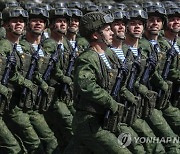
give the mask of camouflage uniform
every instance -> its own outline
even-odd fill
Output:
[[[73,119],[73,127],[74,137],[79,146],[84,145],[89,152],[98,153],[131,153],[127,148],[122,149],[118,143],[118,140],[114,134],[107,130],[103,129],[103,121],[105,113],[109,109],[113,113],[117,112],[118,103],[111,97],[110,92],[114,84],[117,73],[117,69],[119,64],[114,63],[113,57],[109,57],[104,53],[108,60],[111,67],[110,69],[99,54],[94,49],[90,48],[85,51],[77,58],[75,66],[74,80],[75,104],[76,112]],[[111,18],[109,16],[105,22],[102,18],[107,14],[96,12],[92,12],[85,15],[82,19],[83,26],[79,28],[83,33],[79,33],[86,37],[86,39],[90,39],[91,34],[96,31],[97,33],[100,28],[107,23],[112,22]],[[98,23],[93,23],[97,20],[101,22]],[[65,153],[71,153],[69,149],[69,152],[66,151]],[[73,152],[78,153],[75,149]],[[87,25],[90,23],[90,27]],[[96,40],[93,41],[96,42]]]
[[[29,53],[29,57],[24,58],[25,61],[29,61],[32,62],[33,58],[37,60],[37,65],[34,70],[32,78],[32,82],[39,86],[43,91],[42,99],[44,104],[48,104],[52,98],[51,93],[52,88],[50,87],[43,81],[41,72],[44,72],[45,66],[41,66],[47,64],[49,60],[49,55],[45,54],[44,50],[38,49],[30,43],[27,36],[30,36],[27,34],[33,34],[33,29],[31,29],[30,25],[31,23],[31,19],[34,19],[39,18],[44,19],[44,23],[47,24],[48,20],[48,13],[45,9],[37,7],[36,7],[29,9],[29,20],[28,28],[32,30],[26,31],[26,38],[22,39],[20,43],[25,52]],[[36,100],[29,100],[27,95],[27,97],[23,103],[25,103],[21,106],[27,111],[25,112],[29,114],[31,124],[32,124],[42,143],[43,147],[45,153],[50,154],[58,151],[58,145],[57,140],[52,131],[49,127],[45,119],[44,114],[44,110],[48,110],[43,108],[42,108],[41,104],[37,104]],[[27,66],[25,74],[27,76],[30,66]],[[24,104],[33,104],[28,107]],[[39,35],[34,35],[36,36],[40,36],[41,32]],[[38,57],[40,59],[36,59]],[[34,96],[37,96],[37,92],[36,95]]]
[[[160,136],[161,137],[177,137],[177,136],[173,131],[167,122],[162,115],[163,112],[166,112],[166,116],[169,116],[173,121],[173,118],[177,120],[174,121],[178,122],[179,116],[179,111],[178,109],[168,105],[168,99],[170,91],[170,87],[171,83],[167,84],[169,82],[167,82],[161,77],[162,67],[164,62],[162,58],[165,53],[160,47],[159,43],[158,45],[159,40],[154,40],[158,42],[157,43],[156,45],[152,44],[154,52],[156,52],[157,56],[156,58],[159,60],[156,67],[154,72],[151,77],[150,82],[151,88],[155,91],[159,93],[159,89],[163,90],[163,94],[159,97],[158,95],[157,99],[156,106],[157,109],[154,109],[151,114],[147,120],[149,124],[156,133],[156,135]],[[154,19],[153,17],[161,17],[162,21],[166,22],[165,21],[165,11],[166,10],[161,7],[157,6],[150,6],[146,8],[149,16],[150,20],[149,22],[150,22]],[[179,145],[175,143],[172,142],[174,141],[170,141],[165,145],[166,149],[166,152],[171,153],[178,153]],[[145,34],[148,34],[148,28],[147,30]],[[173,114],[169,112],[174,111]],[[161,38],[161,43],[163,42]],[[162,112],[161,113],[161,108],[162,110]],[[156,12],[156,13],[153,12],[157,11]],[[152,40],[149,41],[152,42]]]
[[[27,149],[30,152],[35,151],[39,151],[40,142],[39,138],[36,133],[33,127],[30,122],[30,118],[28,114],[23,112],[23,109],[19,107],[19,100],[21,92],[21,87],[19,86],[26,86],[30,91],[34,90],[34,85],[23,77],[19,72],[15,72],[13,77],[11,78],[8,86],[13,88],[13,93],[10,104],[10,108],[9,112],[6,113],[4,117],[8,126],[12,129],[12,132],[17,134],[21,139],[22,140],[24,145]],[[3,54],[4,56],[7,55],[12,52],[12,43],[7,40],[1,40],[0,45],[1,43],[1,53],[4,52]],[[17,70],[20,68],[20,63],[18,63]],[[22,53],[21,56],[23,55]],[[18,131],[21,130],[23,131]]]
[[[120,86],[121,86],[119,91],[120,93],[120,99],[116,98],[118,102],[121,102],[125,104],[125,101],[128,100],[130,104],[137,104],[139,100],[139,98],[133,95],[126,87],[125,81],[123,81],[127,74],[126,74],[124,69],[127,67],[126,55],[123,54],[122,48],[122,44],[125,38],[125,34],[127,19],[128,19],[127,14],[125,11],[118,11],[113,11],[114,21],[111,25],[111,28],[114,33],[113,39],[113,43],[111,47],[111,50],[108,50],[106,51],[107,55],[110,54],[110,57],[115,57],[112,59],[116,60],[117,58],[117,62],[115,63],[120,63],[121,67],[120,66],[121,71],[124,71],[124,73],[121,74],[121,81]],[[125,123],[125,121],[118,123],[118,125],[117,134],[120,135],[121,133],[130,134],[132,139],[131,144],[127,147],[134,153],[145,153],[145,151],[143,145],[140,143],[135,141],[134,138],[139,136],[137,134],[134,130],[133,130],[131,126]],[[124,34],[120,33],[119,34],[119,29],[122,29],[122,32],[124,29]],[[125,115],[126,114],[122,115],[125,116]],[[112,53],[111,51],[112,49]]]
[[[146,121],[144,120],[142,120],[146,117],[140,117],[143,118],[143,119],[137,118],[134,122],[131,127],[132,127],[134,131],[139,135],[137,136],[150,137],[155,137],[155,135],[153,131]],[[154,93],[147,88],[147,87],[143,85],[138,83],[142,74],[143,70],[141,72],[141,74],[139,74],[136,82],[134,86],[135,86],[136,91],[140,94],[142,98],[140,99],[147,98],[148,101],[148,96],[148,95],[152,96],[156,93]],[[156,153],[165,153],[163,146],[161,144],[153,143],[148,143],[144,145],[147,153],[153,153],[153,150]],[[144,54],[144,57],[142,57],[141,63],[143,69],[143,64],[145,67],[145,60],[147,57],[147,53],[149,49],[147,48],[149,43],[147,42],[142,42],[140,39],[139,43],[139,47],[143,48],[141,53]],[[128,48],[126,45],[123,45],[123,50],[126,55]],[[150,97],[149,100],[152,102],[154,102],[153,97],[152,98]],[[131,58],[130,57],[129,61],[132,61],[132,57],[133,57],[132,55]],[[150,98],[152,99],[151,101]]]
[[[4,85],[0,84],[0,93],[1,97],[0,114],[0,148],[0,153],[19,153],[21,150],[21,148],[19,144],[4,122],[2,117],[5,110],[8,106],[8,104],[10,100],[12,95],[12,91],[8,88],[7,89]],[[0,78],[1,80],[4,73],[6,64],[6,58],[1,55],[0,60],[1,69]],[[4,38],[5,36],[5,31],[4,27],[0,27],[0,39]],[[1,19],[0,17],[1,22],[2,22],[2,13],[0,13]],[[0,24],[3,24],[1,23]],[[6,99],[3,99],[4,98]]]
[[[12,154],[16,153],[20,153],[21,149],[21,148],[18,142],[13,135],[7,126],[4,122],[3,117],[3,113],[7,111],[5,110],[8,109],[8,105],[10,101],[12,95],[12,91],[6,87],[4,85],[0,84],[0,92],[1,98],[0,109],[0,153],[8,153]],[[4,73],[5,69],[4,71],[6,65],[6,61],[5,57],[3,58],[1,54],[0,60],[1,66],[1,70],[0,76],[1,80]]]
[[[29,65],[28,60],[26,63],[22,63],[24,55],[25,56],[26,55],[19,44],[18,45],[13,47],[13,43],[11,43],[8,39],[4,39],[0,41],[1,47],[1,54],[4,56],[10,56],[13,50],[15,55],[16,60],[16,64],[15,69],[11,72],[10,81],[8,85],[8,87],[12,88],[13,94],[10,103],[9,110],[10,111],[5,114],[4,119],[5,119],[8,126],[12,131],[15,134],[21,139],[24,145],[29,153],[40,152],[42,152],[42,149],[39,137],[37,135],[33,127],[30,122],[30,118],[28,114],[24,112],[22,108],[19,107],[19,105],[21,94],[21,88],[25,86],[28,89],[32,92],[32,96],[34,96],[35,86],[32,82],[26,79],[25,78],[22,70],[23,70],[26,65]],[[14,8],[9,8],[5,9],[2,13],[3,15],[3,19],[6,30],[6,34],[10,32],[7,29],[7,25],[8,21],[12,19],[11,15],[13,14],[13,18],[14,20],[19,18],[24,20],[25,22],[27,18],[27,12],[20,7],[12,7]],[[11,55],[11,57],[15,57],[13,56]],[[13,13],[16,12],[15,14]]]
[[[48,84],[56,89],[55,92],[54,98],[51,106],[46,115],[46,118],[51,125],[53,130],[55,131],[55,135],[59,138],[59,142],[63,142],[67,143],[72,136],[72,125],[71,127],[73,115],[75,111],[73,107],[72,100],[71,96],[70,95],[63,98],[59,97],[60,93],[61,93],[60,88],[59,89],[60,84],[65,83],[69,85],[72,84],[72,80],[69,76],[64,75],[67,68],[68,63],[69,59],[68,60],[70,53],[69,47],[67,44],[67,40],[64,40],[63,45],[64,45],[64,49],[63,54],[64,52],[64,58],[59,60],[59,61],[56,65],[54,72],[51,77],[52,79],[46,83],[48,83]],[[57,42],[49,38],[43,42],[43,47],[44,51],[50,54],[51,53],[52,55],[52,51],[55,51],[57,47]],[[61,137],[63,137],[62,140],[64,141],[61,141]],[[58,123],[56,122],[59,121]]]
[[[131,127],[132,127],[135,132],[141,137],[143,136],[146,137],[155,137],[155,135],[152,129],[151,128],[144,119],[145,119],[152,114],[152,112],[154,109],[156,98],[157,93],[148,89],[146,86],[141,83],[141,76],[142,76],[145,69],[146,64],[146,60],[151,52],[151,50],[149,42],[144,40],[140,39],[140,35],[138,36],[137,36],[130,31],[132,26],[127,28],[128,31],[126,39],[132,40],[135,38],[139,40],[138,41],[137,49],[140,49],[140,60],[138,63],[140,62],[140,64],[135,64],[138,65],[137,69],[137,73],[133,89],[134,94],[141,97],[141,98],[137,105],[137,117]],[[147,13],[142,10],[133,10],[129,12],[130,16],[130,21],[127,23],[131,25],[131,20],[133,20],[132,23],[137,23],[133,25],[138,25],[139,21],[143,23],[145,23],[147,19]],[[145,144],[144,144],[146,152],[149,153],[165,153],[163,146],[159,143],[147,143]],[[138,51],[134,52],[134,47],[132,47],[128,44],[126,44],[126,40],[122,48],[126,56],[128,49],[131,49],[131,53],[128,58],[128,62],[131,66],[138,56]],[[142,27],[138,26],[140,31]],[[146,110],[149,112],[144,112]],[[135,36],[133,38],[132,34],[133,35]]]
[[[72,121],[73,115],[75,112],[75,110],[73,106],[72,94],[73,80],[72,82],[73,75],[67,76],[67,69],[69,64],[70,56],[73,52],[72,47],[69,41],[65,38],[64,34],[60,34],[64,37],[63,38],[62,42],[58,42],[53,39],[52,36],[48,39],[45,40],[42,45],[44,51],[49,54],[53,54],[57,49],[58,45],[62,46],[61,47],[60,51],[58,51],[58,59],[52,72],[52,74],[50,78],[49,78],[47,82],[49,86],[51,86],[55,89],[55,93],[52,102],[52,104],[49,110],[46,115],[46,119],[51,127],[55,133],[56,138],[57,137],[59,144],[62,149],[67,146],[67,145],[71,138],[73,134],[72,129]],[[52,30],[54,30],[54,26],[56,18],[62,18],[68,21],[70,16],[72,15],[70,13],[67,9],[63,8],[59,8],[50,12],[50,23],[51,34],[53,34]],[[67,89],[67,90],[64,94],[63,89],[63,88],[66,83]],[[59,32],[55,32],[57,36]],[[52,29],[51,27],[52,25],[53,27]]]
[[[166,49],[170,49],[171,48],[173,44],[172,40],[168,40],[168,35],[167,37],[166,33],[169,33],[170,36],[169,37],[175,38],[176,36],[176,41],[174,45],[174,48],[176,53],[174,57],[173,56],[172,64],[171,64],[167,79],[173,82],[172,88],[171,99],[170,97],[171,104],[175,107],[180,108],[180,103],[179,92],[177,91],[180,91],[179,86],[180,88],[180,73],[179,69],[180,69],[179,59],[180,47],[179,49],[180,44],[180,40],[178,34],[180,30],[179,31],[179,27],[177,30],[177,27],[171,28],[168,27],[168,22],[166,27],[166,24],[165,27],[164,31],[165,35],[165,39],[167,40],[167,45],[164,46],[168,48]],[[168,107],[163,113],[167,120],[170,124],[174,130],[178,135],[180,135],[179,126],[180,123],[179,118],[176,118],[175,113],[176,113],[174,110],[170,110],[173,109],[175,108],[170,107]],[[168,21],[169,20],[171,20],[171,23],[173,23],[173,25],[177,25],[177,23],[179,23],[180,10],[179,7],[169,7],[167,10]],[[180,114],[177,114],[178,117],[180,117]],[[171,109],[169,110],[169,108]]]

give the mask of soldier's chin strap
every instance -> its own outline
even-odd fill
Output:
[[[97,42],[101,43],[105,43],[107,46],[111,46],[110,45],[105,38],[102,31],[99,31],[101,32],[97,32],[100,34],[101,38],[96,40],[98,41]]]

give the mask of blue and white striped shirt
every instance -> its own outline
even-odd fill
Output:
[[[16,49],[19,53],[23,53],[23,52],[22,48],[20,44],[17,44]]]
[[[42,49],[40,47],[40,51],[39,49],[38,53],[40,57],[44,57],[44,53]],[[34,48],[36,52],[38,49],[38,45],[36,44],[32,44],[32,45]]]
[[[99,54],[105,63],[108,68],[111,69],[110,63],[109,62],[106,56],[105,57],[105,53],[99,53]]]
[[[114,47],[110,48],[114,51],[120,60],[124,61],[125,57],[122,49],[118,48],[112,48]]]
[[[178,45],[177,44],[176,42],[174,45],[175,50],[179,53],[177,54],[180,54],[180,49]]]
[[[134,47],[130,47],[131,50],[135,56],[138,56],[138,49]]]

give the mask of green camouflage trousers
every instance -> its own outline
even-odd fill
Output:
[[[101,124],[103,120],[101,116],[101,118],[97,115],[93,115],[87,112],[83,111],[77,111],[73,119],[73,129],[75,141],[79,144],[79,147],[76,143],[77,149],[83,145],[89,152],[89,153],[93,152],[93,154],[131,154],[131,152],[126,148],[122,148],[116,136],[110,132],[101,128],[102,124]],[[70,147],[68,151],[66,148],[65,154],[79,154],[79,153],[74,146],[73,150],[69,150],[71,149]]]
[[[32,110],[28,111],[28,113],[30,117],[30,121],[33,126],[33,127],[38,135],[42,143],[44,151],[47,154],[52,154],[53,152],[57,152],[58,150],[58,145],[56,137],[55,138],[54,134],[46,122],[43,114],[38,113],[38,111],[35,111]]]
[[[1,116],[0,118],[0,153],[4,154],[8,153],[6,154],[15,154],[20,153],[21,149],[20,145],[19,144],[15,138],[6,125],[3,120]]]
[[[147,137],[151,138],[152,137],[156,137],[153,131],[146,122],[145,120],[137,118],[131,127],[132,127],[133,130],[137,133],[139,137]],[[160,143],[155,143],[151,142],[153,143],[145,143],[144,146],[146,153],[147,154],[165,154],[165,151],[163,145]]]
[[[148,123],[151,127],[156,135],[156,136],[161,137],[169,137],[173,138],[178,137],[173,131],[170,126],[169,126],[167,122],[162,115],[162,112],[160,110],[154,109],[152,112],[152,113],[147,120]],[[169,141],[168,143],[164,144],[166,150],[166,154],[167,153],[179,154],[180,153],[179,148],[180,148],[179,143],[173,143],[173,140]]]
[[[30,118],[28,114],[23,112],[19,107],[15,106],[7,115],[6,117],[6,121],[5,121],[8,126],[13,133],[14,134],[16,134],[22,141],[28,152],[28,154],[35,153],[43,153],[43,148],[39,138],[34,129],[32,125],[31,126]]]
[[[49,109],[47,113],[45,113],[45,117],[48,123],[55,134],[56,138],[57,136],[58,144],[60,145],[61,149],[66,147],[73,135],[72,126],[72,124],[73,114],[71,110],[72,108],[72,103],[67,102],[57,99],[53,105],[52,108]]]
[[[179,108],[173,107],[171,104],[171,102],[168,107],[162,110],[163,115],[166,120],[175,133],[179,136],[180,136],[180,128],[179,130],[180,126],[180,112]]]
[[[119,123],[118,125],[117,132],[118,130],[118,135],[122,134],[123,133],[127,133],[131,135],[131,143],[127,148],[134,154],[145,154],[145,150],[142,144],[138,142],[137,144],[134,138],[139,136],[137,134],[130,126],[129,128],[126,124],[122,123]]]

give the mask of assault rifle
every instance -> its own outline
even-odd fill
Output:
[[[70,77],[73,69],[74,64],[76,57],[76,52],[77,42],[76,40],[75,46],[72,50],[70,55],[69,56],[69,62],[65,75],[66,76]],[[60,88],[61,86],[61,90],[60,95],[62,97],[67,96],[68,92],[68,86],[70,86],[66,83],[61,83]]]
[[[147,86],[148,86],[149,79],[150,75],[153,71],[154,69],[155,71],[155,67],[158,59],[157,55],[158,53],[157,47],[158,49],[158,45],[156,45],[158,44],[154,45],[153,50],[150,55],[147,59],[146,61],[146,65],[143,73],[140,79],[140,84]],[[155,104],[151,105],[153,104],[144,103],[146,102],[142,103],[142,101],[140,106],[139,113],[139,117],[145,118],[145,117],[149,116],[149,115],[151,112],[152,108],[156,107],[155,106]]]
[[[132,65],[132,66],[129,78],[128,77],[127,88],[128,90],[133,93],[134,87],[134,83],[135,83],[138,72],[141,57],[141,48],[138,48],[138,54]],[[130,104],[126,99],[124,103],[125,107],[125,110],[123,118],[123,122],[129,125],[133,125],[132,124],[134,121],[136,117],[137,113],[137,105],[139,104]]]
[[[41,48],[41,44],[39,44],[37,50],[38,51],[35,51],[32,55],[31,59],[31,63],[29,67],[28,71],[25,78],[29,80],[32,80],[35,69],[37,66],[37,62],[39,58],[39,51]],[[27,107],[25,108],[31,108],[32,106],[32,104],[25,104],[26,103],[27,95],[28,97],[29,89],[27,87],[23,87],[23,89],[21,95],[21,100],[19,105],[21,106],[19,107],[24,107],[24,105]]]
[[[125,77],[125,73],[123,68],[126,68],[127,63],[129,55],[130,55],[130,50],[128,49],[125,59],[123,62],[122,66],[118,69],[118,74],[117,74],[115,83],[111,92],[111,95],[115,101],[116,100],[119,104],[118,95],[120,90],[122,86],[121,85]],[[118,123],[118,122],[122,121],[122,116],[119,115],[123,115],[124,109],[124,108],[123,104],[121,104],[121,108],[118,109],[118,115],[111,116],[111,112],[109,109],[106,113],[104,119],[103,128],[107,130],[111,130],[111,132],[115,132],[116,127]]]
[[[7,57],[7,61],[4,73],[1,80],[1,84],[7,87],[8,81],[9,83],[10,73],[12,69],[16,64],[10,60],[13,55],[15,58],[15,54],[17,45],[16,42],[13,47],[13,50],[9,57],[8,59]],[[4,97],[1,93],[0,95],[0,113],[1,115],[3,111],[6,105],[6,104],[3,99],[4,99]],[[7,104],[7,108],[8,106],[10,104]]]
[[[148,80],[149,82],[149,77],[151,73],[155,68],[154,64],[155,66],[157,62],[157,55],[158,51],[157,49],[157,45],[158,44],[154,45],[153,52],[151,52],[151,54],[148,59],[147,59],[145,68],[140,80],[140,83],[147,86]]]
[[[170,68],[171,65],[174,58],[177,53],[174,47],[174,46],[176,42],[177,37],[175,37],[172,44],[170,49],[167,51],[167,55],[166,59],[162,73],[162,75],[161,75],[164,80],[166,80],[168,76]],[[164,92],[163,93],[162,89],[159,89],[158,94],[158,99],[160,99]],[[158,101],[157,108],[161,108],[162,105],[163,107],[164,102],[162,101],[161,103],[159,102]]]
[[[61,48],[61,44],[58,44],[57,48],[55,52],[51,54],[51,57],[50,57],[48,65],[42,77],[43,80],[46,81],[48,80],[51,75],[51,74],[56,62],[58,61]],[[46,105],[44,104],[42,105],[41,102],[43,96],[43,92],[42,88],[39,87],[38,89],[36,102],[35,107],[36,109],[40,109],[39,108],[41,104],[43,107],[44,111],[46,111],[49,107],[50,104],[46,104]]]

